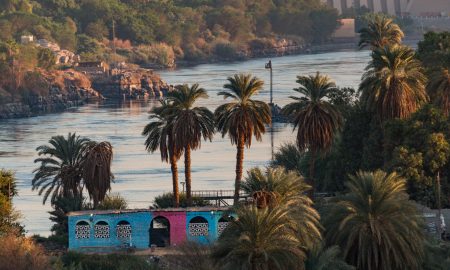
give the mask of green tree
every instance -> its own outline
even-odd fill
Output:
[[[438,110],[430,105],[427,105],[406,120],[397,120],[387,123],[385,127],[384,152],[384,158],[387,169],[397,172],[407,180],[409,193],[411,198],[431,207],[437,206],[435,190],[437,173],[440,173],[440,177],[443,187],[444,196],[443,204],[448,206],[449,185],[448,174],[448,160],[450,157],[450,149],[449,138],[450,130],[447,117]]]
[[[161,161],[170,162],[172,175],[173,197],[173,207],[178,207],[180,203],[180,198],[178,180],[178,169],[177,162],[180,158],[183,152],[182,149],[176,149],[174,144],[173,125],[171,121],[169,121],[169,114],[165,112],[169,109],[165,108],[172,105],[163,100],[160,107],[156,107],[152,109],[150,118],[152,121],[146,125],[142,133],[142,135],[146,136],[145,144],[146,148],[149,152],[153,152],[159,149],[161,154]]]
[[[331,245],[339,245],[347,262],[362,270],[420,269],[424,254],[424,234],[421,219],[415,204],[409,201],[404,180],[395,173],[389,174],[381,171],[371,172],[360,172],[350,177],[347,183],[348,192],[333,199],[329,206],[325,211],[324,224],[326,231],[327,243]]]
[[[295,101],[287,105],[283,108],[283,113],[291,118],[294,125],[294,131],[298,128],[296,142],[299,149],[302,151],[308,150],[310,154],[310,164],[308,184],[312,186],[310,197],[312,198],[315,189],[314,180],[314,166],[317,155],[325,153],[330,150],[336,135],[343,123],[341,114],[336,107],[326,100],[330,93],[336,88],[334,83],[330,81],[329,77],[321,75],[318,71],[315,76],[298,76],[297,82],[301,86],[293,90],[302,95],[299,97],[292,96],[291,98]]]
[[[218,95],[233,100],[230,102],[219,106],[215,111],[216,122],[218,131],[224,136],[228,134],[232,144],[237,146],[234,204],[237,205],[239,198],[239,193],[243,170],[244,146],[250,147],[253,135],[259,142],[262,138],[262,134],[264,134],[266,129],[265,126],[271,122],[271,118],[270,107],[264,102],[252,99],[252,97],[262,90],[263,82],[257,78],[250,75],[237,74],[232,77],[228,77],[228,83],[224,85],[225,91],[218,92]]]
[[[362,28],[359,32],[360,36],[359,47],[362,48],[369,46],[373,49],[380,48],[384,47],[388,45],[392,45],[401,44],[402,39],[404,35],[402,31],[398,25],[394,23],[392,19],[387,17],[386,15],[379,14],[375,14],[367,18],[368,27]]]
[[[205,107],[194,107],[195,103],[201,98],[208,98],[206,90],[195,84],[190,87],[185,84],[176,86],[176,90],[169,93],[166,100],[172,105],[168,107],[169,111],[169,120],[172,124],[172,129],[174,141],[174,148],[179,152],[183,151],[185,159],[185,175],[186,189],[188,205],[192,203],[191,193],[192,189],[191,166],[191,151],[200,148],[202,139],[211,141],[215,131],[214,115],[210,110]]]
[[[72,195],[75,197],[80,196],[82,192],[81,179],[82,181],[82,163],[85,156],[85,152],[89,142],[89,139],[78,136],[74,133],[69,133],[67,137],[59,136],[52,137],[49,141],[49,145],[42,145],[37,148],[39,158],[35,159],[34,163],[40,163],[40,166],[33,171],[35,175],[32,181],[32,190],[39,190],[39,195],[44,194],[43,202],[44,204],[50,195],[52,204],[58,196],[67,196]]]
[[[0,236],[10,233],[23,234],[24,232],[23,228],[18,221],[21,216],[19,212],[14,209],[12,200],[14,196],[17,196],[17,181],[14,173],[11,171],[3,169],[0,169]]]
[[[359,89],[362,103],[370,111],[374,111],[382,121],[388,120],[394,118],[406,118],[419,109],[422,105],[428,101],[428,97],[425,90],[426,80],[421,64],[415,57],[414,51],[411,48],[403,46],[392,46],[375,49],[372,53],[372,59],[367,67],[362,79]]]

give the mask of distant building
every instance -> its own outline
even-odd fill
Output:
[[[34,36],[32,35],[25,35],[21,36],[21,44],[26,44],[33,43],[34,41]]]
[[[187,241],[191,241],[203,244],[210,244],[217,240],[220,235],[234,217],[229,214],[226,208],[210,207],[184,209],[128,210],[87,211],[72,212],[68,214],[69,244],[69,250],[92,252],[102,252],[114,251],[131,246],[140,249],[147,249],[153,246],[163,247],[179,245]]]
[[[359,8],[364,6],[374,13],[380,12],[392,15],[404,15],[417,17],[440,16],[446,17],[450,15],[450,0],[320,0],[324,3],[337,9],[340,15],[348,8]]]

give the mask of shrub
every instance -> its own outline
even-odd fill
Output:
[[[18,236],[14,233],[10,233],[1,237],[0,238],[0,270],[27,270],[31,269],[36,270],[45,270],[49,269],[49,261],[47,257],[44,253],[42,248],[34,243],[30,238]]]
[[[234,59],[237,55],[237,53],[235,47],[230,43],[217,43],[214,48],[214,54],[218,56],[219,58],[223,59],[230,60]]]
[[[174,207],[173,202],[173,193],[165,193],[156,197],[155,196],[153,207],[156,208],[169,208]],[[192,206],[197,207],[207,206],[211,205],[209,202],[201,198],[197,197],[192,197]],[[183,208],[187,207],[187,202],[185,193],[181,193],[180,196],[180,207],[184,207]]]
[[[64,267],[69,267],[75,265],[81,266],[82,269],[97,270],[123,270],[127,269],[140,270],[151,270],[156,268],[151,265],[142,257],[137,256],[133,255],[115,254],[103,255],[92,255],[84,254],[73,252],[69,252],[61,257]]]
[[[105,199],[98,205],[97,209],[102,210],[118,210],[127,209],[128,205],[126,199],[116,192],[115,194],[112,194],[106,195]]]

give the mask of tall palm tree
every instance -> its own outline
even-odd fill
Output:
[[[191,150],[195,150],[200,148],[202,139],[211,141],[215,131],[214,115],[210,110],[205,107],[194,107],[195,103],[201,98],[208,98],[206,90],[195,84],[190,87],[186,84],[176,86],[176,90],[169,93],[166,100],[171,104],[169,112],[169,120],[172,125],[174,144],[174,148],[179,152],[184,151],[185,161],[185,171],[186,193],[187,200],[189,207],[192,203],[191,188],[192,187],[191,170]]]
[[[161,161],[170,162],[172,175],[173,197],[173,207],[179,207],[180,201],[178,178],[178,170],[177,163],[183,152],[178,149],[175,149],[174,145],[173,130],[171,122],[169,120],[169,114],[165,112],[167,111],[170,104],[163,100],[160,107],[155,107],[151,112],[150,118],[152,121],[146,125],[142,133],[142,135],[146,136],[145,145],[147,150],[152,153],[158,149],[160,150],[161,156]]]
[[[408,196],[406,192],[405,181],[395,173],[390,174],[380,171],[374,172],[359,172],[354,176],[350,176],[347,183],[348,193],[331,200],[330,207],[325,213],[324,223],[326,230],[326,238],[329,245],[339,245],[347,262],[355,266],[358,270],[362,270],[421,269],[421,263],[423,256],[424,233],[421,219],[416,206],[408,200]]]
[[[388,45],[401,44],[404,34],[401,29],[398,25],[394,23],[392,19],[380,14],[376,14],[368,19],[368,27],[363,28],[359,31],[360,37],[359,45],[360,49],[369,46],[373,49],[380,48]]]
[[[243,170],[244,146],[250,147],[252,142],[252,135],[259,141],[263,140],[261,135],[265,133],[265,125],[271,124],[271,111],[269,106],[264,102],[252,99],[262,89],[264,82],[248,74],[237,74],[232,77],[227,77],[228,83],[223,86],[225,90],[218,93],[218,95],[233,100],[220,106],[215,111],[215,115],[217,123],[217,127],[223,137],[228,133],[232,144],[237,146],[234,204],[237,205],[239,198],[239,193]]]
[[[52,204],[59,195],[66,196],[72,195],[76,197],[81,195],[82,191],[82,187],[81,183],[82,179],[82,163],[86,149],[90,141],[89,139],[78,136],[74,133],[69,133],[67,137],[59,136],[52,137],[49,141],[49,145],[42,145],[37,148],[39,158],[35,159],[34,163],[40,163],[39,167],[33,171],[34,175],[32,182],[32,190],[39,190],[39,195],[44,194],[43,201],[44,205],[50,195]]]
[[[87,190],[91,199],[92,199],[94,208],[97,208],[99,202],[103,201],[107,193],[111,188],[111,182],[113,181],[114,177],[111,171],[111,166],[113,155],[112,145],[108,142],[89,142],[87,148],[82,164],[83,165],[82,176]]]
[[[217,269],[250,270],[279,270],[298,269],[302,264],[306,257],[305,251],[302,247],[303,243],[297,236],[296,230],[298,229],[294,220],[289,215],[289,210],[285,207],[278,207],[270,210],[267,208],[261,209],[254,206],[239,208],[236,213],[240,218],[232,221],[223,232],[212,252],[212,256],[216,263]],[[302,230],[308,230],[308,227],[303,227]]]
[[[299,97],[290,96],[295,101],[283,107],[283,113],[289,116],[293,119],[294,127],[294,132],[297,128],[297,138],[296,142],[298,147],[301,151],[307,150],[310,154],[310,169],[308,183],[312,188],[310,192],[311,199],[314,192],[314,167],[316,158],[318,154],[324,153],[330,150],[335,137],[343,123],[341,114],[336,107],[326,100],[329,95],[336,87],[334,83],[330,81],[329,77],[320,74],[318,71],[315,76],[298,76],[297,82],[301,86],[293,90],[302,95]]]
[[[426,80],[422,67],[419,61],[415,59],[415,53],[411,48],[403,46],[386,46],[372,51],[372,59],[363,75],[359,90],[361,93],[361,101],[370,111],[375,111],[382,121],[388,120],[394,118],[407,118],[419,108],[423,104],[429,100],[425,90]]]
[[[432,100],[434,104],[440,108],[446,116],[449,116],[450,110],[450,74],[448,68],[442,68],[432,73],[428,86],[428,91]]]

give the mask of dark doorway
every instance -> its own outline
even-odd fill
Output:
[[[158,216],[152,220],[150,227],[150,245],[155,245],[158,247],[166,247],[170,245],[170,224],[168,219],[164,217],[160,216]]]

